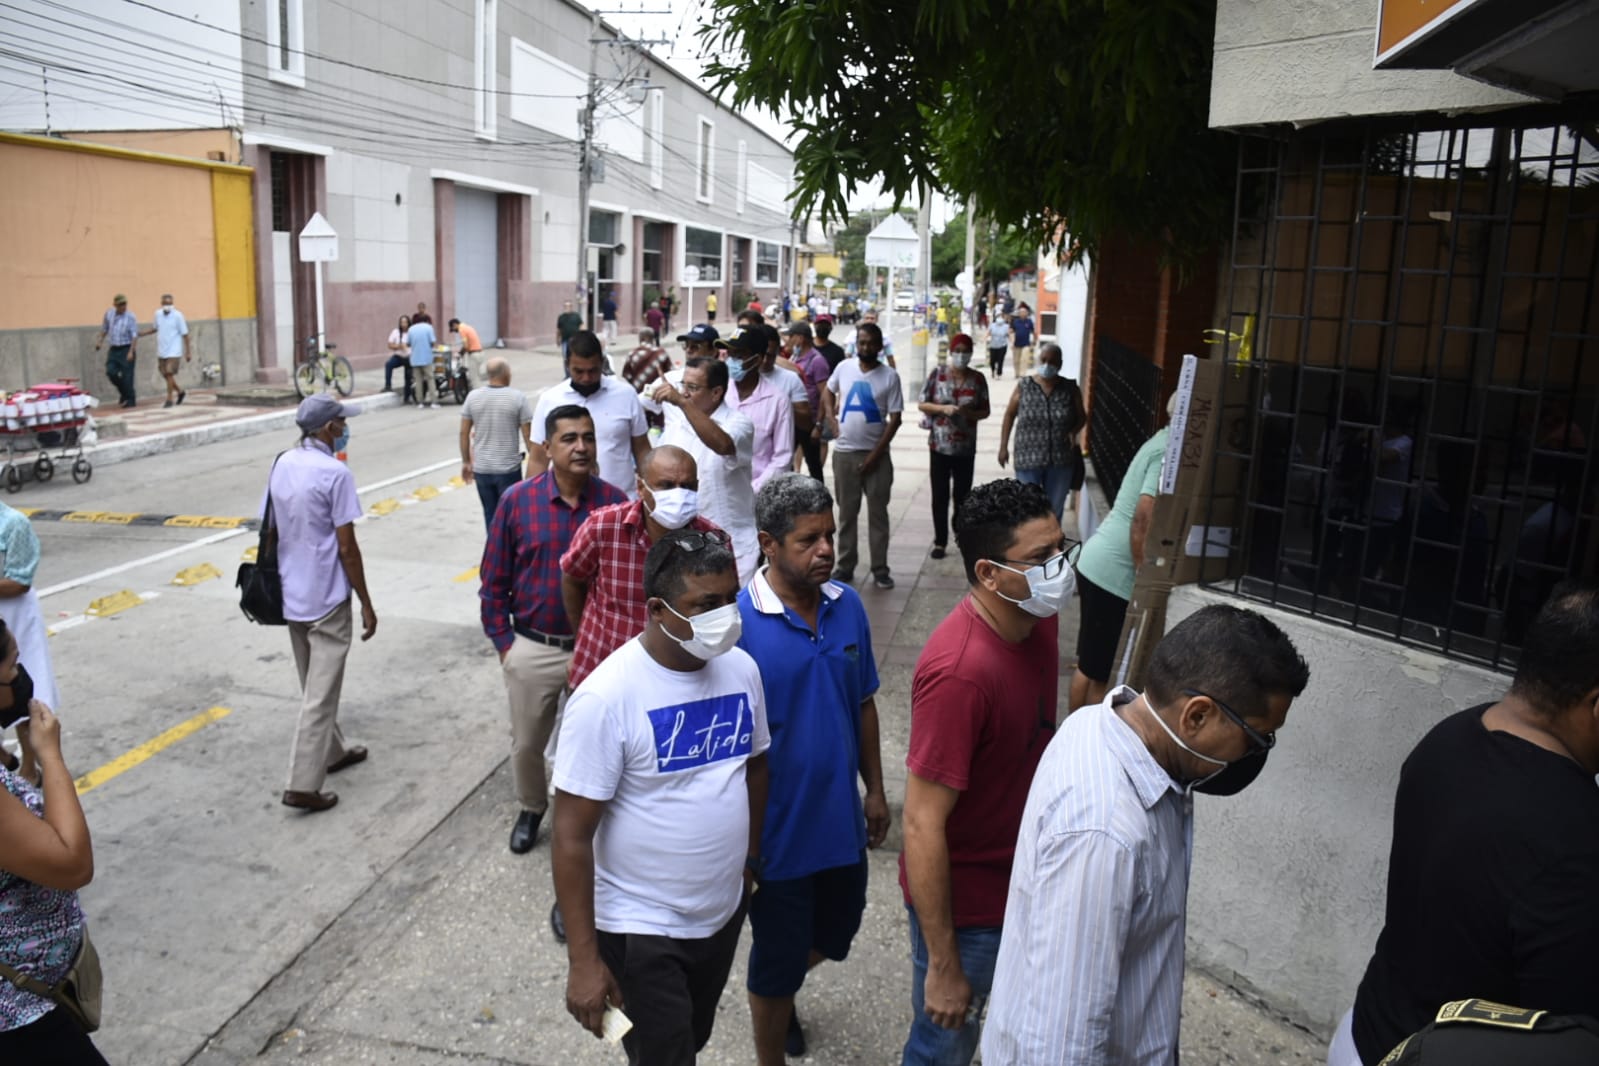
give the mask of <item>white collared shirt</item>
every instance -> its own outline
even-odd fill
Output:
[[[678,418],[668,418],[657,446],[674,445],[687,451],[695,460],[699,483],[700,514],[728,533],[738,562],[740,585],[748,584],[759,561],[759,550],[754,511],[753,464],[755,429],[750,419],[731,406],[724,396],[724,401],[710,417],[732,438],[735,448],[733,455],[721,456],[703,442],[681,410],[676,411]]]
[[[586,398],[573,389],[570,377],[545,390],[540,396],[533,414],[531,430],[532,440],[539,445],[546,444],[546,422],[548,414],[560,405],[575,404],[587,408],[595,422],[597,456],[599,465],[595,475],[626,493],[631,500],[637,498],[632,439],[647,433],[648,425],[637,393],[623,381],[614,377],[602,377],[599,390]]]
[[[1132,689],[1119,685],[1100,705],[1081,708],[1064,722],[1045,753],[1032,782],[1019,833],[982,1048],[983,1062],[994,1066],[1175,1066],[1184,970],[1184,934],[1192,839],[1192,800],[1154,758],[1142,740],[1114,709],[1139,697]]]

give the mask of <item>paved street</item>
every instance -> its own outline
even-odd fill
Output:
[[[238,612],[232,575],[255,534],[235,529],[38,521],[45,559],[38,576],[63,695],[64,751],[75,774],[101,770],[83,800],[96,843],[96,879],[83,898],[107,970],[106,1024],[96,1040],[118,1066],[244,1063],[547,1064],[620,1063],[622,1053],[584,1034],[564,1011],[565,954],[550,937],[548,827],[534,853],[516,858],[504,846],[515,808],[505,763],[507,732],[499,669],[478,624],[475,569],[482,547],[481,511],[472,489],[455,486],[457,411],[389,408],[353,420],[349,455],[368,515],[358,530],[380,623],[376,638],[351,652],[341,721],[350,740],[370,746],[373,758],[330,781],[342,798],[337,810],[310,818],[279,805],[297,703],[292,660],[284,631],[253,626]],[[866,923],[849,962],[819,970],[798,1000],[816,1064],[896,1062],[909,1017],[906,930],[895,874],[911,671],[924,640],[965,588],[959,557],[929,561],[925,438],[911,409],[895,448],[893,592],[864,588],[881,665],[884,762],[897,821],[887,847],[875,855]],[[270,459],[297,436],[286,430],[105,466],[88,485],[30,484],[9,503],[55,510],[234,517],[255,515]],[[1202,974],[1191,974],[1185,1007],[1184,1063],[1318,1063],[1321,1042],[1258,1011]],[[705,1062],[752,1062],[740,957]],[[560,377],[552,353],[510,353],[518,385],[532,392]],[[1012,379],[994,386],[994,420],[984,427],[978,481],[999,475],[991,447]],[[172,580],[209,563],[221,576],[183,587]],[[1063,663],[1070,665],[1076,613],[1063,615]]]

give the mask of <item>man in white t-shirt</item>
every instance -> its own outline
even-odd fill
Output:
[[[894,589],[887,560],[889,532],[888,504],[894,479],[889,447],[901,423],[903,400],[901,381],[895,369],[880,362],[883,335],[875,322],[863,322],[856,331],[857,358],[844,360],[834,370],[820,396],[825,422],[836,436],[832,451],[835,493],[839,507],[835,580],[852,584],[858,555],[857,523],[863,495],[867,505],[870,566],[877,589]]]
[[[635,467],[651,449],[644,409],[635,390],[619,377],[605,375],[605,356],[599,339],[592,331],[579,330],[568,340],[568,378],[542,392],[532,416],[532,438],[527,467],[528,477],[548,469],[549,459],[545,446],[545,422],[550,412],[563,405],[576,404],[588,409],[594,421],[599,465],[595,475],[626,493],[631,500],[637,497]]]
[[[720,998],[733,962],[760,841],[768,778],[765,752],[770,744],[760,672],[749,655],[735,646],[742,632],[735,560],[721,531],[675,530],[655,542],[646,557],[643,580],[649,622],[643,633],[616,650],[580,684],[567,703],[557,750],[552,870],[568,948],[567,1010],[587,1029],[602,1036],[609,1007],[624,1011],[633,1026],[622,1042],[632,1066],[691,1064],[710,1038]]]
[[[185,316],[174,305],[173,296],[169,293],[161,296],[161,306],[154,316],[153,325],[142,331],[141,335],[155,334],[157,338],[158,367],[166,385],[166,399],[163,406],[169,408],[184,401],[187,393],[176,383],[181,361],[192,361],[192,345]]]
[[[701,356],[690,359],[682,370],[668,376],[655,387],[653,400],[666,410],[665,427],[658,445],[672,445],[687,451],[695,460],[699,478],[700,513],[729,534],[737,558],[740,586],[747,583],[759,562],[759,546],[754,513],[753,465],[755,428],[751,420],[728,401],[730,376],[727,365],[719,359]]]

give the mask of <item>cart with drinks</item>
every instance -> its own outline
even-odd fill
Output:
[[[74,483],[86,483],[92,476],[92,464],[85,453],[92,437],[90,410],[99,403],[96,398],[80,389],[75,378],[64,378],[52,383],[40,384],[0,397],[0,438],[4,443],[4,461],[0,468],[0,480],[8,492],[19,492],[27,476],[41,483],[52,479],[58,464],[68,465]]]

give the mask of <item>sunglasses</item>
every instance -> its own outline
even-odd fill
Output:
[[[1250,726],[1241,715],[1223,701],[1207,693],[1192,689],[1183,689],[1183,695],[1204,697],[1211,700],[1222,712],[1227,717],[1245,733],[1255,751],[1260,752],[1270,751],[1274,747],[1276,739],[1275,732],[1263,733]]]
[[[706,531],[689,531],[671,534],[667,542],[686,552],[693,553],[714,545],[731,550],[732,542],[729,534],[719,529]]]

